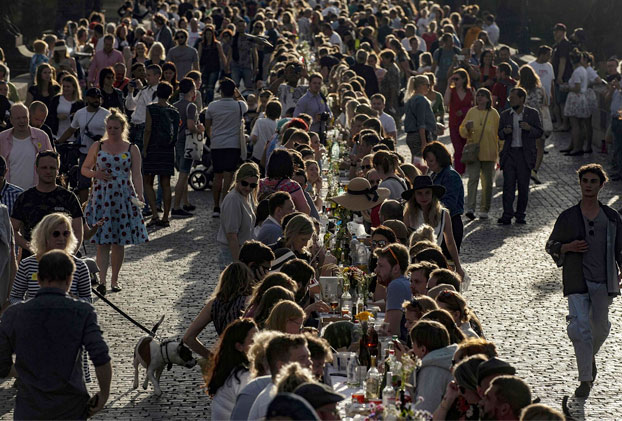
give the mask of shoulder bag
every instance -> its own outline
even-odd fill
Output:
[[[488,110],[486,114],[484,122],[481,131],[479,139],[477,143],[468,143],[464,146],[461,161],[464,164],[470,164],[475,162],[479,160],[480,145],[486,125],[487,120],[490,110]]]
[[[203,155],[204,137],[202,132],[196,133],[192,132],[186,128],[185,133],[185,137],[184,158],[189,159],[195,161],[201,161]],[[193,103],[187,104],[186,113],[186,120],[188,115],[188,107]],[[198,115],[195,116],[195,121],[199,121],[197,117]]]
[[[241,105],[238,100],[239,111],[240,113],[240,122],[239,137],[240,153],[240,157],[242,161],[246,161],[248,154],[247,144],[245,132],[245,125]]]

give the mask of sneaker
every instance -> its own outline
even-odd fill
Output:
[[[532,170],[531,173],[531,180],[533,180],[535,184],[539,185],[543,183],[538,179],[537,172],[538,171]]]
[[[465,214],[466,217],[470,220],[474,220],[476,218],[475,214],[473,210],[468,210]]]
[[[579,386],[575,391],[575,397],[581,398],[585,398],[589,396],[591,390],[591,386],[590,382],[586,381],[582,381]]]
[[[172,209],[171,214],[173,217],[186,218],[191,217],[194,215],[193,214],[183,209]]]
[[[479,218],[482,219],[488,219],[489,217],[488,213],[486,212],[480,212],[479,214]]]
[[[219,207],[215,207],[213,211],[212,216],[214,218],[219,218],[220,214],[220,209]]]
[[[518,224],[524,225],[526,224],[526,220],[524,219],[516,219],[515,223]]]
[[[510,225],[511,223],[511,219],[507,219],[502,217],[497,220],[498,225],[499,224],[506,225]]]
[[[183,206],[183,210],[190,212],[196,210],[196,206],[191,204],[188,204]]]

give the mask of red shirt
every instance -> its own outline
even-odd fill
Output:
[[[457,88],[451,88],[451,92],[449,108],[449,125],[454,127],[458,127],[462,122],[468,110],[473,106],[474,102],[474,97],[472,89],[467,89],[465,95],[461,100],[455,89]]]
[[[492,95],[497,98],[497,102],[495,108],[500,112],[506,109],[507,98],[511,89],[516,86],[517,83],[514,79],[510,78],[508,79],[500,80],[494,84],[492,91]]]

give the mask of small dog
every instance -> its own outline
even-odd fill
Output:
[[[197,362],[192,356],[192,352],[188,347],[184,345],[182,340],[166,340],[159,344],[152,336],[145,336],[140,339],[135,347],[134,356],[134,382],[133,387],[135,390],[138,386],[138,365],[140,364],[146,368],[146,376],[143,385],[143,389],[147,389],[149,379],[154,387],[154,394],[159,397],[162,393],[159,383],[160,377],[165,366],[170,370],[174,364],[190,368],[194,367]]]

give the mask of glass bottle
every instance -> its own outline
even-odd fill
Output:
[[[369,369],[366,377],[366,381],[365,396],[367,400],[371,400],[378,399],[379,395],[380,386],[381,380],[381,375],[378,371],[376,367],[376,357],[372,355],[371,360],[371,365]]]
[[[385,376],[386,380],[386,385],[382,391],[382,400],[385,410],[387,410],[391,407],[395,406],[396,400],[396,392],[392,384],[392,380],[393,374],[391,371],[388,371]]]

